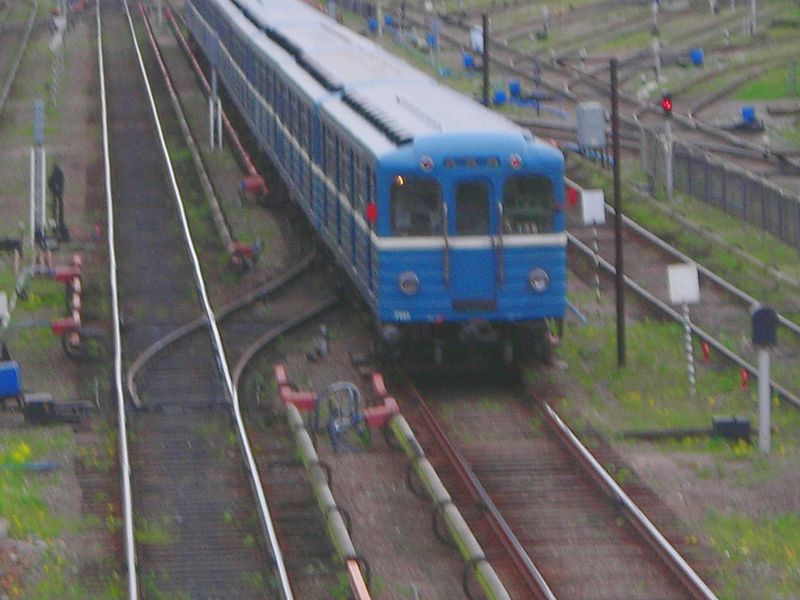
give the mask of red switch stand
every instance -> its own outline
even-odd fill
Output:
[[[81,277],[82,267],[82,255],[74,254],[69,265],[55,268],[53,278],[57,281],[65,284],[66,298],[69,317],[54,320],[51,324],[51,330],[54,335],[61,336],[65,351],[69,354],[74,354],[79,351],[81,342],[81,311],[82,305],[81,301],[82,283]]]

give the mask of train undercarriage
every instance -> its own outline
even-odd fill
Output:
[[[556,322],[552,324],[545,320],[497,324],[479,318],[456,323],[409,324],[403,325],[383,324],[380,329],[378,347],[382,357],[401,362],[407,367],[432,368],[452,367],[467,368],[476,367],[480,368],[500,364],[511,366],[534,362],[550,363],[554,347],[559,341],[555,329],[560,330],[560,323]]]

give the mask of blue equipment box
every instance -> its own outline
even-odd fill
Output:
[[[18,398],[21,392],[19,370],[19,366],[17,362],[13,361],[2,361],[0,364],[0,399],[5,398]]]

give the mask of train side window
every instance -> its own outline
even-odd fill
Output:
[[[337,158],[336,138],[330,128],[326,128],[326,151],[325,158],[326,166],[325,170],[329,179],[335,182]]]
[[[360,155],[354,152],[353,155],[353,195],[355,199],[355,205],[361,212],[366,202],[366,193],[365,174],[363,161]]]
[[[490,187],[488,183],[483,181],[471,181],[457,184],[455,201],[456,205],[456,231],[458,235],[487,235],[489,231],[489,203]]]
[[[375,175],[372,167],[367,165],[366,170],[366,182],[365,186],[366,192],[366,201],[367,203],[375,201]]]
[[[409,180],[401,176],[396,176],[392,184],[391,193],[391,218],[393,234],[399,236],[440,236],[443,232],[441,189],[439,183],[432,179],[423,179]]]
[[[339,155],[340,159],[339,164],[339,171],[338,184],[340,189],[348,200],[352,202],[352,192],[351,187],[352,181],[351,177],[352,157],[352,151],[340,140],[340,146]]]
[[[542,176],[527,175],[511,177],[505,182],[503,199],[504,211],[504,222],[503,227],[504,233],[519,234],[542,233],[552,231],[556,206],[552,181],[548,177]]]

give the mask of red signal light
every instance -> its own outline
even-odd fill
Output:
[[[672,115],[673,103],[671,94],[667,93],[662,95],[661,102],[661,107],[664,115],[668,117]]]
[[[378,210],[376,202],[369,202],[366,206],[366,216],[369,223],[374,226],[376,224],[378,217]]]

